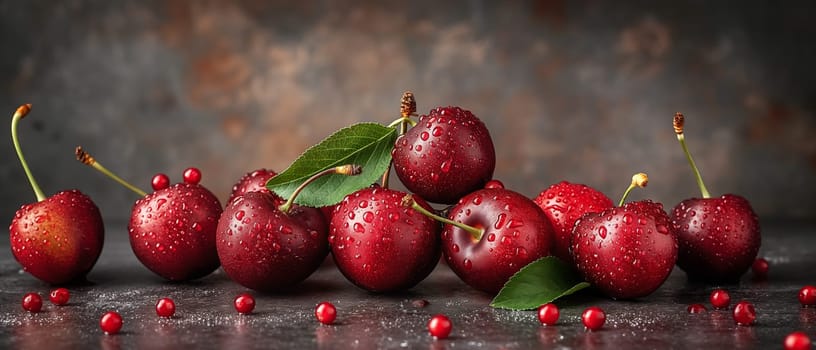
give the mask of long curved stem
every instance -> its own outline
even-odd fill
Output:
[[[412,195],[409,194],[404,197],[402,201],[404,205],[408,206],[424,215],[443,223],[452,225],[456,227],[460,228],[470,233],[476,241],[480,240],[484,233],[484,229],[478,228],[448,219],[444,217],[434,214],[418,204],[413,198]]]
[[[18,122],[31,110],[31,104],[26,104],[19,107],[15,112],[12,119],[11,128],[11,134],[16,153],[22,165],[28,179],[35,193],[38,202],[45,199],[46,197],[42,190],[34,178],[25,159],[20,146],[17,131]]]
[[[684,127],[685,119],[683,114],[677,111],[673,119],[673,127],[677,136],[677,138],[695,175],[697,183],[703,197],[704,198],[710,198],[710,194],[705,185],[702,179],[702,177],[687,147],[684,136]]]
[[[362,171],[362,167],[355,164],[344,165],[335,167],[324,170],[310,177],[297,187],[287,201],[279,206],[278,209],[285,214],[289,212],[294,203],[294,201],[304,188],[319,178],[326,175],[333,174],[337,174],[349,176],[354,176],[359,175]]]
[[[83,150],[81,146],[78,146],[75,151],[76,159],[84,164],[88,165],[112,179],[139,195],[143,197],[147,195],[146,192],[131,184],[107,169],[99,163],[89,154]]]

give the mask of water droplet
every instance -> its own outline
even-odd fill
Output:
[[[516,228],[520,227],[524,225],[523,221],[521,219],[515,218],[517,219],[512,219],[507,223],[507,227],[510,228]]]
[[[395,212],[392,212],[388,214],[388,218],[393,222],[394,222],[398,221],[400,217],[399,213]]]
[[[246,213],[242,210],[238,210],[240,211],[236,212],[235,217],[238,220],[242,220],[244,218],[245,214]]]
[[[457,244],[453,244],[452,247],[452,249],[454,253],[458,253],[460,249],[458,245]]]
[[[359,233],[363,233],[364,231],[364,227],[359,223],[354,223],[353,228],[355,232]]]
[[[197,223],[193,223],[192,228],[197,232],[201,232],[203,229],[202,225],[196,222]]]
[[[440,167],[442,172],[445,173],[449,172],[451,168],[452,162],[451,158],[447,160],[442,162],[441,167]]]
[[[482,196],[480,195],[478,195],[473,198],[472,203],[475,205],[480,205],[482,202]]]
[[[512,241],[509,237],[505,236],[503,236],[500,241],[503,244],[508,245],[512,243]]]
[[[291,234],[293,233],[293,229],[290,227],[286,225],[282,225],[279,227],[279,231],[284,234]]]
[[[429,136],[428,132],[426,131],[422,131],[420,135],[421,140],[426,141],[428,140]]]
[[[504,226],[506,219],[506,214],[504,213],[500,213],[497,217],[497,219],[495,223],[494,222],[494,227],[495,229],[499,229]]]
[[[633,221],[633,219],[631,215],[629,214],[624,214],[624,218],[623,219],[625,224],[631,224]]]
[[[416,152],[421,152],[423,147],[421,146],[423,145],[415,145],[415,148]]]
[[[664,234],[668,234],[669,232],[668,228],[664,225],[658,224],[657,226],[656,224],[656,229],[659,233]]]
[[[368,205],[368,201],[362,200],[364,201],[359,202],[358,206],[361,208],[366,208]]]
[[[472,268],[472,263],[469,259],[465,258],[463,262],[465,270],[471,270]]]
[[[430,177],[431,175],[431,180],[434,182],[438,182],[439,180],[439,174],[435,173],[436,172],[431,172]]]
[[[364,213],[363,217],[364,221],[369,223],[373,222],[374,216],[374,215],[372,212],[368,211]]]
[[[496,235],[494,233],[490,233],[487,238],[489,242],[491,242],[495,241]]]
[[[437,136],[437,137],[442,135],[444,131],[441,127],[437,126],[438,127],[434,127],[432,131],[433,136]]]

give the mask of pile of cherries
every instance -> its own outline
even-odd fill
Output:
[[[169,281],[185,281],[205,277],[220,266],[232,280],[251,289],[266,292],[290,289],[313,273],[331,251],[337,267],[350,282],[369,292],[405,291],[422,281],[435,267],[441,254],[453,272],[471,287],[495,295],[513,274],[540,257],[553,255],[566,262],[597,289],[613,299],[633,299],[649,295],[662,285],[676,264],[692,279],[716,283],[737,281],[751,267],[762,269],[754,262],[761,242],[758,218],[745,198],[731,193],[712,199],[685,144],[683,114],[674,115],[673,128],[695,175],[703,197],[684,200],[667,213],[662,204],[648,200],[625,203],[626,196],[633,188],[647,186],[646,174],[636,174],[617,206],[604,194],[586,185],[566,182],[554,184],[532,199],[509,189],[493,177],[496,160],[494,145],[485,124],[469,111],[456,107],[436,107],[414,121],[417,106],[411,93],[404,94],[401,102],[401,118],[394,123],[402,130],[391,151],[393,170],[410,193],[388,188],[388,169],[381,183],[355,191],[330,208],[312,208],[294,204],[298,193],[319,176],[356,175],[362,170],[353,164],[329,169],[305,181],[287,200],[268,190],[265,183],[277,173],[262,168],[245,174],[235,185],[225,208],[201,182],[201,171],[191,167],[183,173],[183,182],[171,185],[168,176],[158,173],[152,180],[153,193],[147,193],[117,177],[78,146],[76,158],[139,194],[131,213],[128,231],[133,252],[145,267]],[[98,258],[103,244],[104,230],[99,210],[90,198],[74,189],[47,198],[32,177],[17,140],[16,125],[30,110],[30,104],[19,107],[12,120],[12,135],[17,152],[39,202],[24,205],[14,216],[10,228],[12,253],[28,273],[50,284],[62,284],[86,276]],[[590,307],[581,318],[588,329],[598,329],[606,318],[600,309]],[[450,319],[434,316],[428,327],[440,339],[450,332]],[[543,324],[552,324],[558,317],[557,306],[548,304],[538,311]],[[330,324],[337,314],[333,306],[320,304],[318,319]],[[733,313],[739,324],[752,324],[740,315],[754,314],[751,305],[738,304]],[[251,312],[255,300],[241,297],[235,301],[239,313]],[[175,307],[171,300],[162,298],[160,316],[172,316]],[[104,323],[121,326],[121,317],[110,315]],[[447,206],[436,211],[428,202]]]

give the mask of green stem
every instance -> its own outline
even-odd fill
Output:
[[[77,146],[75,152],[75,154],[78,161],[91,167],[117,182],[142,197],[146,196],[148,194],[146,192],[131,184],[126,181],[107,169],[99,163],[88,153],[83,150],[81,146]]]
[[[37,201],[43,201],[46,197],[42,190],[34,178],[26,161],[20,147],[17,132],[17,127],[19,120],[23,118],[30,110],[30,105],[23,105],[17,109],[12,119],[11,127],[11,131],[14,147],[28,179],[36,195]]]
[[[414,121],[410,119],[410,115],[404,116],[396,120],[389,125],[389,127],[395,127],[399,122],[400,128],[398,136],[404,135],[407,131],[409,124],[416,125]],[[385,171],[382,177],[381,183],[382,187],[386,189],[389,188],[389,179],[391,168],[392,168],[393,160],[391,160],[388,167]]]
[[[710,194],[705,185],[702,178],[700,173],[688,149],[685,141],[684,134],[680,133],[681,134],[677,134],[677,138],[695,175],[697,183],[700,189],[703,198],[710,198]]]
[[[619,207],[623,205],[626,199],[632,190],[637,187],[645,187],[648,183],[648,178],[647,174],[643,173],[638,173],[634,175],[633,174],[631,183],[622,196],[618,204]]]
[[[292,207],[297,196],[301,193],[304,188],[319,178],[326,175],[333,174],[337,174],[349,176],[354,176],[359,175],[362,171],[362,167],[355,164],[349,164],[326,169],[312,176],[303,182],[301,185],[297,187],[287,201],[278,207],[278,208],[282,213],[287,214]]]
[[[413,198],[412,195],[408,194],[403,199],[403,203],[406,205],[410,205],[411,208],[429,217],[446,224],[449,224],[462,229],[470,233],[476,241],[480,240],[485,230],[467,225],[463,223],[454,221],[438,215],[434,214],[418,204]]]

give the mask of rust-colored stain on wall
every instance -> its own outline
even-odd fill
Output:
[[[438,106],[457,105],[472,111],[486,123],[497,147],[496,176],[511,188],[532,197],[551,184],[563,180],[586,183],[618,199],[633,172],[649,172],[651,185],[632,197],[660,200],[668,207],[699,192],[671,129],[671,116],[681,110],[687,117],[687,139],[712,193],[737,192],[749,198],[763,218],[814,218],[816,188],[811,184],[816,172],[816,135],[814,94],[816,47],[811,41],[815,30],[800,13],[815,6],[808,3],[768,4],[750,1],[737,8],[703,1],[663,4],[545,1],[440,1],[328,2],[241,1],[231,2],[167,1],[123,2],[89,1],[55,2],[39,1],[0,1],[4,54],[0,60],[0,100],[10,114],[19,103],[32,102],[35,110],[21,127],[22,144],[37,177],[48,192],[78,187],[95,199],[108,219],[125,219],[135,198],[130,193],[72,160],[71,149],[80,143],[107,167],[146,189],[154,172],[166,172],[176,182],[188,165],[202,168],[203,183],[224,201],[232,185],[243,173],[262,167],[281,171],[304,150],[339,128],[361,121],[390,122],[399,116],[399,98],[405,89],[415,92],[420,114]],[[10,143],[2,156],[3,215],[10,218],[18,206],[33,199]]]

